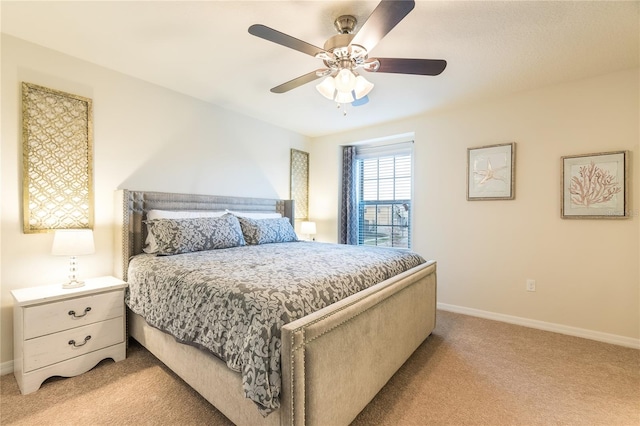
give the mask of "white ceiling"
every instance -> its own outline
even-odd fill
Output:
[[[440,76],[425,76],[365,73],[375,85],[367,105],[350,108],[344,118],[334,104],[317,93],[313,82],[283,94],[271,94],[270,88],[323,66],[321,60],[250,35],[247,30],[251,24],[261,23],[319,47],[335,33],[332,21],[341,14],[353,14],[361,24],[377,5],[378,1],[74,1],[3,1],[1,5],[1,28],[3,32],[306,135],[318,136],[415,115],[429,111],[484,99],[498,98],[508,94],[639,66],[639,1],[533,1],[417,1],[415,9],[370,52],[370,57],[397,57],[446,59],[449,65]]]

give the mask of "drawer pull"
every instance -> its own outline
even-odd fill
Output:
[[[87,307],[86,309],[85,307],[84,313],[80,315],[76,315],[76,313],[74,310],[70,310],[68,313],[68,315],[72,316],[74,318],[81,318],[87,315],[88,312],[91,311],[91,307]]]
[[[79,347],[83,346],[91,339],[91,335],[89,335],[84,338],[84,342],[79,344],[76,344],[75,340],[73,340],[73,339],[68,342],[69,345],[73,345],[73,347]]]

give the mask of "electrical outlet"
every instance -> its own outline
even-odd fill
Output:
[[[526,290],[528,291],[535,292],[536,290],[536,281],[532,279],[527,279],[526,282]]]

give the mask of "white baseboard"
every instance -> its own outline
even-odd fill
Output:
[[[13,363],[13,359],[12,361],[8,361],[3,363],[0,363],[0,376],[13,373],[13,368],[14,370]]]
[[[486,311],[460,306],[441,303],[437,303],[437,308],[441,310],[473,316],[517,325],[584,338],[632,348],[636,349],[640,349],[640,339],[633,338],[568,326],[531,319]],[[4,375],[13,373],[13,361],[8,361],[0,364],[0,375]]]
[[[442,303],[437,303],[437,308],[442,310],[493,320],[519,325],[527,327],[564,334],[632,348],[636,349],[640,349],[640,339],[633,338],[590,330],[558,324],[520,317],[486,311],[454,305]]]

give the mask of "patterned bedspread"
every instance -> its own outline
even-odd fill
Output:
[[[414,253],[392,249],[305,242],[291,242],[247,246],[205,251],[171,256],[139,255],[131,260],[128,273],[129,285],[126,301],[131,310],[144,317],[149,324],[171,334],[180,341],[205,348],[226,362],[230,368],[241,373],[245,395],[257,404],[261,413],[265,415],[278,408],[281,385],[280,367],[281,327],[285,324],[307,315],[370,286],[425,262],[423,258]]]

